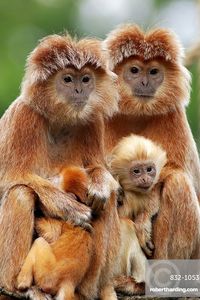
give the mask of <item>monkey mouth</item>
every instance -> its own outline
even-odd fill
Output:
[[[150,189],[151,185],[145,186],[139,185],[141,186],[138,186],[139,189],[143,191],[148,191]]]
[[[141,99],[150,100],[154,97],[154,94],[151,95],[147,94],[141,94],[135,93],[135,96]]]
[[[73,102],[73,106],[76,108],[82,109],[86,104],[86,102],[81,100],[78,100]]]

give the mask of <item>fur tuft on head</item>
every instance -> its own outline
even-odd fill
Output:
[[[176,35],[171,31],[167,29],[154,29],[144,33],[138,26],[129,24],[120,27],[110,33],[104,43],[104,49],[108,51],[110,68],[119,76],[120,109],[121,113],[139,116],[145,115],[150,116],[164,114],[175,111],[178,108],[187,105],[189,101],[191,76],[187,69],[183,66],[182,61],[184,55],[182,47]],[[151,101],[141,101],[137,97],[133,96],[129,86],[125,82],[123,76],[123,66],[127,61],[135,58],[145,62],[156,60],[165,66],[165,77],[163,83],[158,89]]]
[[[90,120],[95,120],[95,116],[99,113],[111,117],[118,109],[119,96],[116,86],[116,75],[108,69],[107,57],[107,53],[102,50],[102,42],[96,39],[84,39],[78,40],[72,38],[69,34],[61,36],[55,35],[48,36],[40,41],[39,45],[33,50],[27,60],[26,70],[24,80],[22,84],[22,98],[30,105],[47,119],[62,126],[69,124],[86,123]],[[88,67],[96,74],[96,90],[92,93],[89,101],[82,110],[78,110],[74,109],[73,105],[67,104],[59,99],[52,85],[55,74],[69,67],[79,71],[83,68]]]
[[[116,65],[122,62],[124,58],[128,58],[132,56],[138,56],[145,60],[151,60],[157,58],[162,58],[168,62],[177,63],[181,62],[184,55],[183,50],[181,44],[176,35],[172,31],[164,29],[156,29],[149,31],[145,33],[136,25],[126,24],[128,25],[123,25],[116,29],[112,31],[108,36],[104,44],[110,53],[110,64],[111,69],[114,69]]]
[[[61,36],[59,35],[51,35],[46,37],[42,39],[37,47],[32,51],[27,60],[26,70],[27,74],[25,77],[31,78],[32,83],[46,80],[52,75],[58,71],[70,66],[71,66],[79,70],[86,65],[92,65],[95,69],[100,68],[106,70],[106,64],[105,59],[101,50],[101,41],[94,39],[83,39],[81,40],[73,39],[69,34]]]
[[[116,145],[112,152],[111,157],[108,159],[110,160],[109,164],[111,171],[114,176],[119,176],[120,181],[120,176],[127,177],[130,167],[130,163],[134,161],[137,162],[152,162],[155,164],[157,172],[155,181],[159,179],[160,172],[166,163],[167,161],[166,153],[161,147],[150,140],[141,136],[131,134],[130,136],[122,138],[120,142]]]

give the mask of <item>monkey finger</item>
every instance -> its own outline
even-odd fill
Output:
[[[146,246],[147,244],[147,246],[150,250],[154,250],[155,247],[152,241],[151,240],[147,241]]]
[[[153,251],[150,249],[149,249],[146,245],[142,248],[146,255],[150,257],[151,255],[152,257]]]
[[[87,231],[91,233],[93,232],[93,228],[92,225],[86,222],[85,223],[81,223],[78,225],[75,226],[80,226],[81,227]]]

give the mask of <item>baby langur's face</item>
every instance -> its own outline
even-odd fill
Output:
[[[156,167],[154,163],[152,162],[147,162],[143,163],[139,162],[133,162],[129,171],[130,175],[131,182],[133,185],[133,190],[144,193],[149,191],[153,186],[155,181],[156,175]]]

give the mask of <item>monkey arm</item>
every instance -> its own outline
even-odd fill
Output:
[[[90,209],[74,200],[73,195],[64,193],[47,180],[37,175],[41,170],[48,170],[50,161],[49,156],[48,141],[47,139],[48,125],[45,119],[30,107],[30,106],[19,100],[14,102],[0,121],[0,133],[2,133],[0,147],[0,152],[2,155],[0,159],[1,168],[0,173],[1,184],[4,190],[6,186],[11,187],[17,184],[23,184],[32,188],[39,197],[43,211],[48,216],[59,217],[64,219],[68,219],[77,224],[85,223],[90,217]]]
[[[199,240],[200,238],[200,210],[198,200],[190,177],[184,172],[180,170],[173,170],[164,180],[164,184],[161,196],[160,207],[158,215],[153,224],[153,239],[155,246],[154,258],[159,259],[187,259],[192,257],[196,258],[200,258]]]
[[[154,248],[154,246],[151,239],[152,225],[151,218],[148,212],[146,211],[144,211],[137,216],[134,221],[136,232],[137,237],[141,247],[148,256],[152,256],[152,252]]]
[[[89,177],[89,183],[87,204],[91,206],[94,212],[98,212],[104,207],[105,203],[110,197],[112,192],[118,190],[119,185],[107,169],[104,157],[104,141],[103,137],[104,133],[104,122],[102,116],[96,115],[96,122],[90,123],[87,129],[88,134],[84,136],[85,140],[82,144],[91,145],[87,149],[84,161],[84,165],[87,170]],[[99,130],[100,127],[103,130]]]
[[[73,222],[78,225],[87,222],[90,217],[90,209],[83,204],[79,203],[76,198],[72,193],[66,193],[60,190],[52,184],[47,180],[39,176],[32,174],[26,177],[25,183],[35,191],[39,197],[41,204],[41,208],[44,214],[48,216],[54,217],[58,217],[69,220]]]

